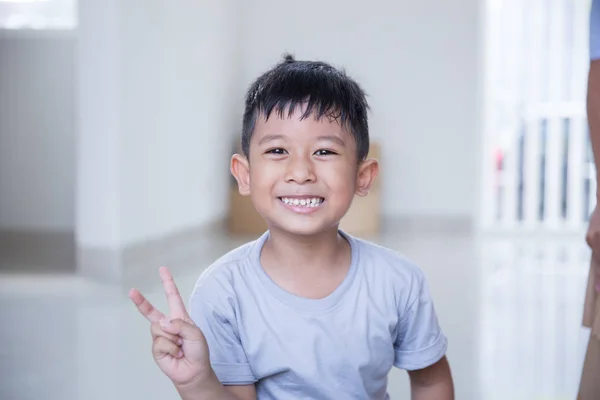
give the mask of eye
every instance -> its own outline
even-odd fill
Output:
[[[315,152],[315,155],[321,156],[332,155],[336,155],[337,153],[333,151],[325,149],[320,149]]]
[[[267,154],[269,154],[282,155],[286,153],[286,150],[285,150],[281,148],[272,148],[274,149],[270,149],[265,152]]]

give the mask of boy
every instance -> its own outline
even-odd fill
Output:
[[[447,341],[438,324],[433,304],[423,274],[419,268],[395,252],[351,236],[338,229],[339,222],[349,209],[354,195],[365,196],[378,173],[378,161],[366,158],[369,148],[367,104],[363,90],[351,79],[326,63],[297,61],[287,55],[282,62],[256,80],[248,92],[243,120],[242,155],[233,156],[230,168],[238,183],[240,194],[250,196],[255,207],[267,222],[268,231],[259,238],[232,251],[217,261],[202,274],[193,291],[188,315],[170,273],[163,267],[160,272],[171,309],[170,319],[155,309],[134,289],[129,295],[142,313],[152,322],[153,351],[156,362],[174,383],[182,399],[273,400],[304,399],[388,399],[387,377],[392,366],[409,370],[413,400],[449,400],[454,398],[451,373],[445,356]]]

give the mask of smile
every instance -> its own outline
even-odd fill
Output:
[[[305,197],[279,197],[280,201],[289,206],[303,208],[314,208],[318,207],[326,200],[322,197],[310,196]]]

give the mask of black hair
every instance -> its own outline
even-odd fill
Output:
[[[317,119],[324,117],[336,119],[352,134],[356,142],[358,160],[364,160],[369,152],[368,114],[369,106],[363,89],[342,70],[337,69],[326,63],[317,61],[297,61],[291,54],[284,54],[283,61],[256,79],[249,88],[246,97],[242,131],[242,150],[245,156],[249,156],[250,142],[258,116],[263,115],[268,119],[274,109],[281,118],[285,110],[291,115],[299,104],[306,105],[305,111],[301,118],[306,118],[311,115]]]

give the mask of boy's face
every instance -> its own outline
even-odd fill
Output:
[[[231,172],[237,178],[241,195],[250,195],[256,209],[265,219],[270,230],[276,229],[298,235],[313,235],[336,227],[348,210],[355,194],[363,196],[367,194],[373,180],[378,172],[377,160],[368,160],[358,164],[356,143],[353,137],[334,120],[323,118],[318,121],[311,117],[300,120],[303,110],[300,106],[288,119],[286,110],[282,119],[275,111],[266,122],[264,116],[257,119],[250,145],[249,160],[239,154],[232,157]]]

